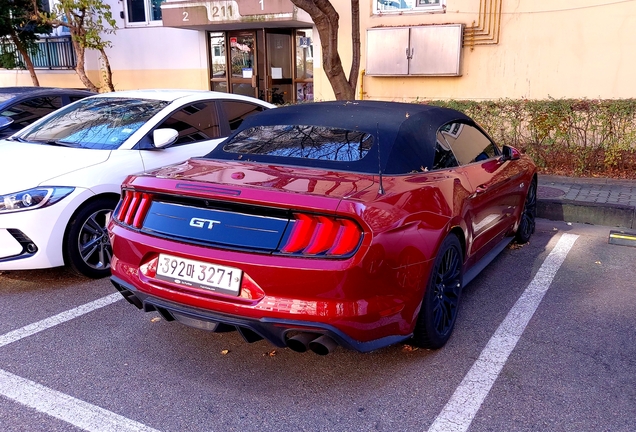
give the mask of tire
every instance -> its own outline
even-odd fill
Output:
[[[526,244],[535,230],[537,207],[537,181],[535,176],[530,184],[525,200],[524,207],[521,214],[518,228],[515,237],[515,241],[520,244]]]
[[[461,244],[456,235],[450,234],[445,239],[439,249],[426,289],[413,335],[413,341],[415,345],[423,348],[436,349],[445,345],[452,333],[457,316],[463,280],[463,253]]]
[[[77,274],[97,279],[110,275],[110,264],[112,256],[112,250],[106,228],[111,215],[117,203],[117,199],[107,198],[102,198],[89,203],[78,210],[69,223],[66,230],[64,241],[64,256],[66,264]]]

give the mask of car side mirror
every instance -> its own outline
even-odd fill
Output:
[[[166,147],[170,145],[176,141],[179,135],[177,130],[170,128],[161,128],[153,131],[153,143],[155,148],[162,148]]]
[[[502,162],[512,160],[517,160],[521,157],[521,153],[515,148],[510,146],[504,145],[502,151],[502,155],[500,159]]]
[[[14,121],[12,118],[4,116],[0,116],[0,130],[6,129],[7,127],[11,125]]]

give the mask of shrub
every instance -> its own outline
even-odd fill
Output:
[[[532,157],[544,173],[584,176],[600,176],[636,178],[636,99],[609,100],[565,99],[533,100],[516,100],[504,99],[493,101],[429,101],[428,104],[453,108],[463,112],[475,119],[499,144],[507,144],[518,148]]]

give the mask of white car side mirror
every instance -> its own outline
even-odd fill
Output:
[[[153,130],[153,143],[156,148],[163,148],[175,142],[179,135],[177,130],[170,128],[164,128],[160,129]]]

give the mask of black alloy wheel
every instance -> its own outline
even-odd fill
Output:
[[[112,256],[112,248],[108,237],[107,226],[117,201],[113,199],[101,199],[92,202],[80,209],[71,220],[67,228],[64,244],[64,251],[65,261],[75,273],[92,278],[101,278],[109,275]]]
[[[443,242],[438,252],[426,290],[414,332],[413,339],[417,346],[434,349],[442,347],[450,337],[456,321],[463,281],[463,254],[461,245],[456,235],[450,234]]]
[[[515,235],[515,239],[517,243],[522,244],[527,243],[535,230],[537,207],[537,182],[536,177],[530,183],[526,197],[524,207],[521,214],[519,226]]]

